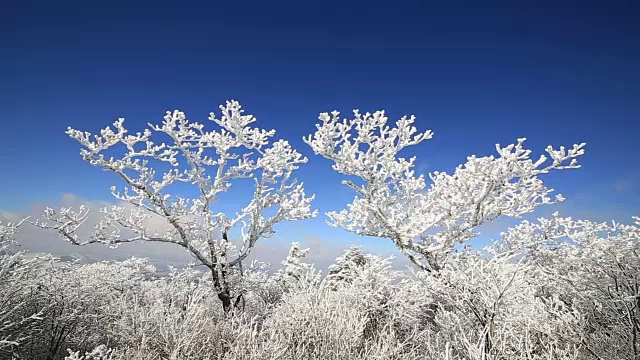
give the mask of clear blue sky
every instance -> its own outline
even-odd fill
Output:
[[[67,126],[94,132],[122,116],[136,130],[148,122],[159,122],[165,110],[182,109],[191,119],[201,121],[227,99],[237,99],[259,119],[258,126],[277,129],[278,136],[289,140],[311,160],[297,175],[318,198],[316,205],[322,212],[341,208],[354,194],[342,187],[327,161],[314,156],[300,138],[313,131],[318,112],[337,109],[348,115],[353,107],[366,111],[385,109],[392,118],[415,113],[419,129],[433,129],[436,137],[406,155],[418,154],[420,171],[450,170],[469,154],[492,155],[495,143],[511,143],[518,137],[529,137],[529,145],[539,154],[547,144],[560,145],[588,142],[583,169],[558,173],[547,180],[570,200],[560,209],[578,217],[625,219],[640,212],[640,69],[640,9],[636,2],[606,1],[474,1],[462,2],[402,1],[174,1],[11,1],[3,3],[0,19],[0,107],[3,111],[0,150],[0,209],[19,212],[37,203],[57,203],[64,192],[93,200],[110,199],[109,186],[117,179],[80,161],[77,144],[63,133]],[[324,215],[303,224],[281,227],[290,238],[318,235],[336,240],[347,233],[324,227]]]

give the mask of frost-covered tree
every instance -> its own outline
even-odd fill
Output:
[[[557,151],[550,146],[546,150],[552,162],[544,155],[534,161],[529,150],[524,147],[525,138],[505,147],[495,145],[499,156],[470,157],[451,174],[436,172],[429,174],[430,186],[423,175],[416,175],[414,169],[415,157],[408,159],[399,156],[399,151],[432,138],[432,131],[419,133],[414,125],[415,117],[403,117],[392,127],[387,124],[388,119],[383,111],[362,114],[356,109],[354,119],[341,120],[338,112],[320,114],[316,132],[303,139],[316,154],[333,161],[333,170],[351,178],[342,182],[356,191],[356,197],[344,210],[328,213],[331,226],[340,227],[360,235],[388,238],[418,267],[426,271],[439,271],[444,257],[454,248],[454,244],[467,242],[477,235],[476,228],[501,216],[518,217],[540,206],[563,200],[559,194],[553,200],[549,195],[554,191],[544,185],[539,177],[553,170],[579,168],[576,158],[584,153],[584,143],[568,148],[560,147]]]
[[[282,262],[283,267],[276,272],[272,278],[282,284],[285,289],[287,289],[319,284],[321,275],[320,272],[317,272],[314,265],[303,262],[304,257],[310,252],[310,248],[302,249],[299,242],[292,242],[288,255]]]
[[[204,124],[189,121],[182,111],[167,112],[161,125],[148,124],[148,128],[135,134],[129,134],[122,117],[96,135],[69,128],[66,133],[82,145],[80,154],[85,161],[117,175],[125,183],[122,192],[114,185],[111,189],[113,196],[125,205],[102,209],[105,218],[97,225],[89,238],[83,240],[76,231],[88,218],[88,209],[82,207],[78,210],[63,208],[58,211],[48,208],[45,212],[44,221],[33,222],[38,226],[58,231],[63,238],[76,245],[99,243],[112,245],[136,241],[162,242],[175,244],[189,251],[199,263],[209,268],[217,294],[227,312],[232,306],[232,295],[229,290],[228,272],[241,266],[259,239],[273,235],[275,224],[282,221],[304,220],[317,215],[310,207],[314,196],[307,197],[302,184],[292,178],[293,171],[308,161],[285,140],[270,142],[276,131],[250,127],[256,120],[252,115],[244,115],[239,102],[231,101],[220,107],[222,116],[211,113],[209,119],[221,130],[206,130]],[[254,185],[253,194],[247,205],[235,214],[229,215],[215,210],[219,195],[227,191],[236,179],[251,179]],[[172,184],[193,184],[195,196],[171,194]],[[164,219],[166,230],[153,229],[148,223],[153,218]],[[240,228],[240,247],[234,245],[229,231]],[[117,146],[124,150],[124,154],[117,154]]]
[[[371,255],[366,253],[358,246],[353,245],[345,251],[344,254],[336,258],[333,264],[329,265],[327,278],[330,283],[335,283],[337,284],[342,282],[351,283],[353,280],[362,269],[371,262]]]
[[[367,253],[362,250],[360,246],[353,245],[344,251],[343,255],[336,258],[333,264],[329,265],[327,277],[327,283],[334,287],[344,284],[355,284],[367,288],[377,287],[381,284],[387,284],[399,275],[396,272],[391,270],[391,265],[390,261],[393,257],[387,258],[383,258],[379,256]]]

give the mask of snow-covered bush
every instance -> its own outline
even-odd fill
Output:
[[[474,359],[483,357],[505,359],[521,357],[525,346],[532,347],[536,344],[525,344],[527,330],[531,331],[532,319],[536,322],[545,317],[541,303],[535,299],[535,288],[527,280],[529,268],[506,257],[497,257],[487,258],[471,250],[451,255],[443,265],[437,277],[423,273],[418,275],[434,298],[435,310],[434,324],[440,336],[444,336],[452,347],[452,352],[465,358]]]
[[[491,252],[511,253],[521,257],[521,262],[530,265],[535,271],[532,275],[538,286],[535,296],[546,304],[546,310],[551,319],[546,323],[554,325],[548,329],[549,336],[580,348],[585,355],[603,359],[633,359],[640,356],[640,219],[636,218],[634,226],[617,223],[608,224],[560,217],[557,213],[547,219],[542,218],[536,223],[526,221],[502,234],[502,241],[492,247]]]
[[[225,340],[229,338],[230,328],[223,320],[224,314],[211,283],[203,278],[204,274],[192,273],[188,271],[176,271],[167,277],[145,282],[136,293],[121,299],[115,309],[121,314],[114,324],[114,337],[120,348],[143,353],[147,356],[162,359],[198,359],[215,358],[224,352]]]
[[[23,253],[14,251],[17,244],[14,239],[17,230],[21,223],[0,223],[0,358],[8,358],[17,357],[22,346],[29,341],[41,331],[43,313],[45,312],[47,306],[33,306],[30,300],[33,296],[34,286],[27,280],[34,276],[35,267],[34,261],[23,257]]]
[[[360,350],[362,346],[362,335],[366,321],[366,315],[359,309],[357,296],[347,292],[337,292],[319,288],[308,288],[304,290],[296,292],[286,298],[272,313],[270,317],[264,323],[262,333],[266,341],[272,341],[276,343],[285,345],[285,358],[312,359],[336,359],[353,358]]]
[[[386,258],[366,253],[357,246],[353,246],[348,249],[329,266],[328,274],[324,284],[334,291],[348,292],[360,299],[358,306],[368,318],[364,331],[365,337],[375,336],[378,327],[383,327],[391,320],[397,288],[394,283],[399,277],[399,272],[393,270],[390,262],[391,258]]]
[[[33,359],[59,359],[67,348],[71,348],[77,351],[86,352],[113,338],[111,331],[120,314],[113,312],[113,306],[129,293],[137,290],[149,275],[127,266],[103,262],[79,265],[60,262],[50,257],[46,263],[44,258],[39,260],[39,265],[26,280],[31,290],[27,304],[33,308],[43,308],[41,325],[38,333],[21,346],[21,357]]]
[[[114,359],[112,355],[113,350],[109,348],[104,345],[99,345],[94,349],[81,355],[79,351],[75,351],[69,350],[70,355],[63,358],[66,360],[112,360]]]

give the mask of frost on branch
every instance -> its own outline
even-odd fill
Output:
[[[0,222],[0,250],[6,246],[11,245],[16,245],[15,239],[15,235],[18,229],[26,219],[24,219],[18,223],[11,223],[13,222],[4,223]]]
[[[186,249],[213,272],[217,288],[227,288],[223,283],[229,268],[239,265],[248,256],[258,239],[272,235],[277,222],[309,219],[317,214],[310,207],[315,196],[306,196],[303,185],[291,177],[293,172],[308,161],[285,140],[270,142],[276,131],[250,127],[256,120],[252,115],[244,115],[239,102],[231,101],[221,108],[221,118],[211,113],[209,119],[221,129],[208,131],[203,124],[189,121],[181,111],[167,112],[161,125],[150,124],[143,132],[132,134],[124,127],[124,119],[119,119],[96,135],[69,128],[66,133],[82,145],[80,154],[85,161],[117,175],[124,183],[123,189],[111,188],[114,198],[128,205],[102,209],[104,217],[87,240],[82,238],[76,232],[88,218],[88,209],[82,207],[78,210],[64,208],[59,211],[47,209],[44,216],[46,222],[35,222],[38,226],[57,230],[63,238],[77,245],[100,243],[112,245],[139,240],[174,243]],[[254,187],[253,194],[247,205],[231,217],[214,209],[220,194],[227,191],[236,179],[252,179]],[[171,186],[181,183],[194,185],[197,196],[190,197],[170,194]],[[241,239],[239,248],[234,252],[228,231],[240,227]],[[163,232],[150,228],[149,221],[160,218],[164,220],[167,230]],[[113,156],[118,147],[125,150],[120,156]]]
[[[552,170],[578,168],[576,158],[584,153],[584,143],[556,150],[549,146],[546,150],[548,156],[542,156],[536,160],[531,159],[531,150],[524,148],[524,137],[515,143],[504,147],[496,144],[497,156],[479,157],[471,156],[451,174],[436,172],[429,174],[430,185],[422,175],[416,175],[413,169],[416,157],[406,159],[397,155],[401,150],[432,138],[432,131],[419,133],[413,125],[415,117],[402,117],[392,128],[387,123],[388,119],[383,111],[363,114],[356,110],[354,119],[340,120],[338,112],[320,114],[316,132],[303,139],[316,153],[334,162],[333,169],[341,174],[361,179],[363,186],[351,180],[343,180],[344,184],[352,188],[357,194],[352,203],[341,211],[328,213],[331,225],[362,235],[389,238],[417,265],[424,270],[437,270],[443,254],[452,250],[454,244],[466,242],[477,235],[476,228],[501,216],[518,217],[533,210],[538,206],[564,200],[561,196],[551,197],[552,189],[547,188],[538,177]]]

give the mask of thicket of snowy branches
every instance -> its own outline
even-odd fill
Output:
[[[141,359],[491,359],[640,359],[640,217],[629,224],[586,222],[557,214],[509,227],[489,247],[472,247],[479,226],[503,217],[519,218],[541,206],[561,201],[541,180],[550,171],[579,168],[576,159],[584,153],[584,144],[546,149],[548,155],[533,159],[522,138],[510,146],[496,146],[497,156],[471,157],[451,174],[435,172],[426,177],[414,173],[415,158],[403,159],[398,152],[432,137],[431,131],[418,133],[414,118],[404,117],[391,126],[383,111],[341,120],[337,112],[320,115],[317,131],[304,140],[316,154],[329,159],[355,193],[355,199],[341,211],[329,213],[330,224],[358,234],[390,239],[413,264],[410,272],[392,268],[391,259],[372,254],[352,245],[323,274],[304,259],[310,250],[294,242],[280,269],[271,273],[263,262],[242,263],[259,239],[272,235],[277,222],[305,219],[315,215],[301,185],[291,179],[292,172],[306,160],[285,141],[267,142],[274,132],[248,127],[255,119],[242,114],[238,102],[228,102],[221,118],[210,117],[222,130],[205,132],[203,124],[189,123],[181,112],[167,113],[164,123],[136,135],[128,135],[121,119],[97,137],[71,129],[67,133],[82,144],[84,160],[117,174],[127,187],[121,192],[112,190],[116,198],[133,206],[104,209],[105,217],[88,240],[76,234],[86,218],[86,210],[46,210],[45,219],[29,223],[54,230],[75,245],[97,242],[109,245],[141,240],[173,243],[191,253],[198,262],[161,276],[146,259],[86,264],[65,263],[51,257],[29,258],[19,251],[13,235],[27,224],[0,224],[0,358],[90,360]],[[234,217],[215,211],[217,195],[227,190],[234,178],[254,179],[254,196]],[[189,199],[167,194],[166,187],[177,182],[193,183],[199,195]],[[148,222],[150,216],[166,220],[166,232],[153,231]],[[153,131],[168,136],[173,145],[152,143]],[[127,151],[118,159],[111,157],[111,147],[121,144]],[[242,226],[235,249],[231,228]],[[153,160],[160,164],[162,175],[157,178]]]

